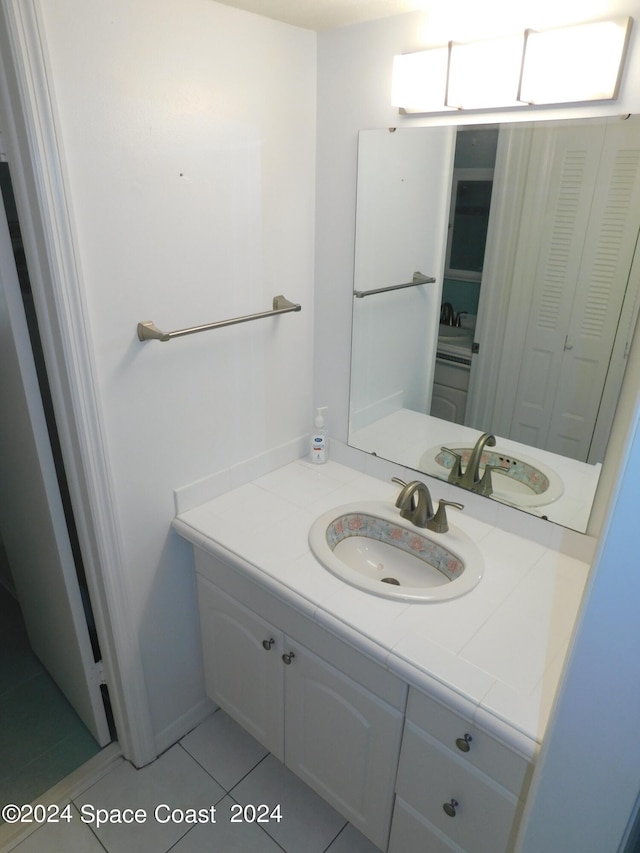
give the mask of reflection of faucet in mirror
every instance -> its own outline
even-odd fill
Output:
[[[440,320],[441,324],[450,326],[454,326],[455,314],[452,304],[450,302],[446,302],[441,305]]]
[[[400,509],[400,516],[418,527],[426,528],[436,533],[446,533],[449,529],[446,513],[447,505],[460,510],[465,507],[459,503],[440,499],[437,512],[434,513],[431,495],[427,486],[421,481],[416,480],[408,483],[395,477],[391,480],[403,487],[396,500],[395,506]]]
[[[462,472],[461,455],[448,448],[441,448],[454,456],[454,463],[447,481],[451,483],[485,496],[490,496],[493,491],[491,473],[497,466],[488,464],[484,466],[484,474],[480,477],[481,460],[485,446],[494,447],[496,443],[495,435],[488,433],[483,433],[476,442],[471,453],[464,472]]]

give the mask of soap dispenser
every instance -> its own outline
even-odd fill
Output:
[[[315,419],[315,425],[311,440],[311,462],[317,464],[322,464],[326,462],[328,457],[328,444],[324,428],[324,418],[322,413],[328,408],[326,407],[318,407]]]

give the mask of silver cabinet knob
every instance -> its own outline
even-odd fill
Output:
[[[272,637],[268,640],[264,640],[262,641],[262,645],[265,650],[269,651],[273,645],[274,645],[275,641]]]
[[[290,652],[282,655],[282,660],[283,660],[285,664],[289,665],[293,662],[292,661],[295,656],[294,652]]]
[[[452,818],[456,816],[456,809],[459,805],[458,801],[452,798],[448,803],[443,804],[443,809],[448,816]]]
[[[472,736],[469,734],[465,734],[464,737],[457,738],[455,742],[458,749],[464,752],[470,752],[470,743],[472,740]]]

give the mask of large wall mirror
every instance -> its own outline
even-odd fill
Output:
[[[463,471],[471,449],[484,431],[496,436],[496,447],[487,446],[481,464],[493,466],[491,497],[584,533],[586,529],[636,325],[640,292],[640,118],[617,118],[362,131],[359,144],[349,444],[441,479],[449,479],[459,455]]]

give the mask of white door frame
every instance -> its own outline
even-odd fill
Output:
[[[157,757],[135,622],[129,605],[119,529],[112,496],[110,467],[103,435],[103,421],[96,387],[90,336],[72,215],[53,93],[47,73],[46,45],[41,24],[39,0],[0,0],[0,121],[10,166],[62,450],[103,661],[119,741],[125,756],[140,767]]]

